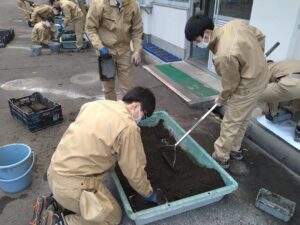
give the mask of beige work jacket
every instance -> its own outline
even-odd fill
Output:
[[[99,176],[101,179],[108,171],[114,167],[117,161],[124,175],[128,180],[130,184],[137,192],[143,196],[147,195],[153,190],[145,172],[146,159],[140,134],[140,129],[128,111],[124,102],[120,101],[99,100],[92,102],[83,105],[75,121],[69,127],[64,134],[55,152],[52,157],[51,164],[52,169],[58,174],[64,176],[74,176],[78,177]]]
[[[126,52],[130,51],[130,42],[132,39],[134,51],[141,51],[141,46],[143,29],[139,6],[137,4],[135,0],[124,0],[123,5],[120,9],[116,4],[116,0],[93,0],[91,4],[87,15],[86,22],[86,31],[95,49],[97,50],[100,48],[107,47],[112,55],[116,54],[121,55]]]
[[[49,17],[54,17],[54,15],[52,11],[52,7],[48,5],[42,4],[44,5],[40,5],[34,8],[33,12],[31,18],[32,16],[32,21],[35,23],[42,21],[40,20],[45,20]]]
[[[300,61],[292,60],[285,60],[287,61],[282,61],[274,63],[269,64],[269,67],[271,74],[270,82],[276,82],[277,79],[281,77],[285,76],[292,73],[300,73]]]
[[[84,16],[81,10],[74,2],[67,0],[61,0],[58,2],[62,10],[64,19],[64,24],[63,22],[64,27],[67,27],[68,24],[73,21],[81,18]]]
[[[43,21],[38,22],[40,23],[35,24],[34,28],[32,30],[32,43],[36,44],[40,44],[42,43],[48,45],[51,41],[51,28],[47,27],[44,23]]]
[[[223,89],[219,97],[224,101],[231,97],[238,90],[253,90],[267,84],[269,79],[270,75],[264,54],[264,45],[265,37],[259,29],[249,25],[245,22],[240,20],[233,20],[222,27],[214,29],[211,40],[209,43],[208,48],[214,53],[213,62],[217,72],[222,78],[222,83]]]

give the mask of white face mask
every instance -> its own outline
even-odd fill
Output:
[[[47,27],[51,27],[51,25],[49,21],[46,21],[45,23]]]
[[[207,39],[206,37],[205,39],[206,34],[205,33],[201,42],[196,44],[196,46],[203,49],[207,48],[210,41],[210,34]],[[208,39],[208,41],[206,42],[203,40]]]
[[[53,8],[53,11],[54,15],[58,15],[59,13],[57,9]]]
[[[141,108],[139,105],[139,107],[135,109],[135,110],[131,115],[133,119],[134,119],[136,123],[139,123],[140,122],[142,118],[141,113]],[[138,117],[136,118],[135,119],[134,115],[136,111],[137,109],[138,111]]]

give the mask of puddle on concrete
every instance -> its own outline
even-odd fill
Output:
[[[80,74],[74,75],[70,78],[70,82],[76,84],[93,84],[99,82],[99,74],[97,73],[83,73],[85,74]]]
[[[44,80],[45,79],[37,78],[30,78],[26,79],[18,79],[9,81],[1,85],[1,88],[5,90],[27,90],[34,87],[40,86]]]
[[[88,95],[77,92],[79,91],[74,90],[58,89],[43,87],[43,84],[47,83],[45,79],[38,77],[36,78],[20,79],[8,81],[0,86],[2,89],[6,90],[21,91],[19,90],[26,91],[34,92],[47,93],[57,95],[65,96],[72,99],[81,98],[91,99],[92,98],[100,99],[104,99],[104,95]]]
[[[16,198],[12,198],[8,196],[3,196],[5,197],[0,198],[0,214],[2,214],[3,210],[6,206],[9,203],[15,200],[26,198],[29,195],[25,194],[20,195],[22,196]]]

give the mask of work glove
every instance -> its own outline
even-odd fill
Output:
[[[133,54],[131,59],[135,66],[138,66],[140,64],[141,60],[141,56],[140,52],[136,51],[133,53]]]
[[[109,52],[108,48],[104,47],[103,48],[99,48],[99,52],[100,56],[104,58],[109,56]]]
[[[218,96],[219,97],[215,98],[215,104],[220,107],[224,105],[224,100],[223,100]]]
[[[167,200],[163,193],[161,189],[157,189],[157,190],[152,192],[144,198],[145,200],[146,201],[154,204],[159,205],[163,204],[167,202]]]
[[[58,29],[59,34],[60,33],[64,32],[64,26],[61,24]]]

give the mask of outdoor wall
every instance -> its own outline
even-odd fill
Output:
[[[298,0],[254,0],[253,5],[252,12],[250,20],[250,24],[257,27],[262,30],[266,37],[266,50],[268,50],[275,42],[280,41],[280,46],[268,57],[271,59],[276,60],[274,61],[289,59],[295,59],[300,60],[300,26],[300,1]]]
[[[184,57],[185,43],[185,39],[184,30],[187,19],[187,14],[189,9],[187,7],[177,6],[155,2],[151,3],[153,5],[151,14],[147,13],[143,8],[143,5],[141,5],[141,11],[145,34],[151,35],[151,39],[153,43],[158,45],[168,51],[180,57]]]

